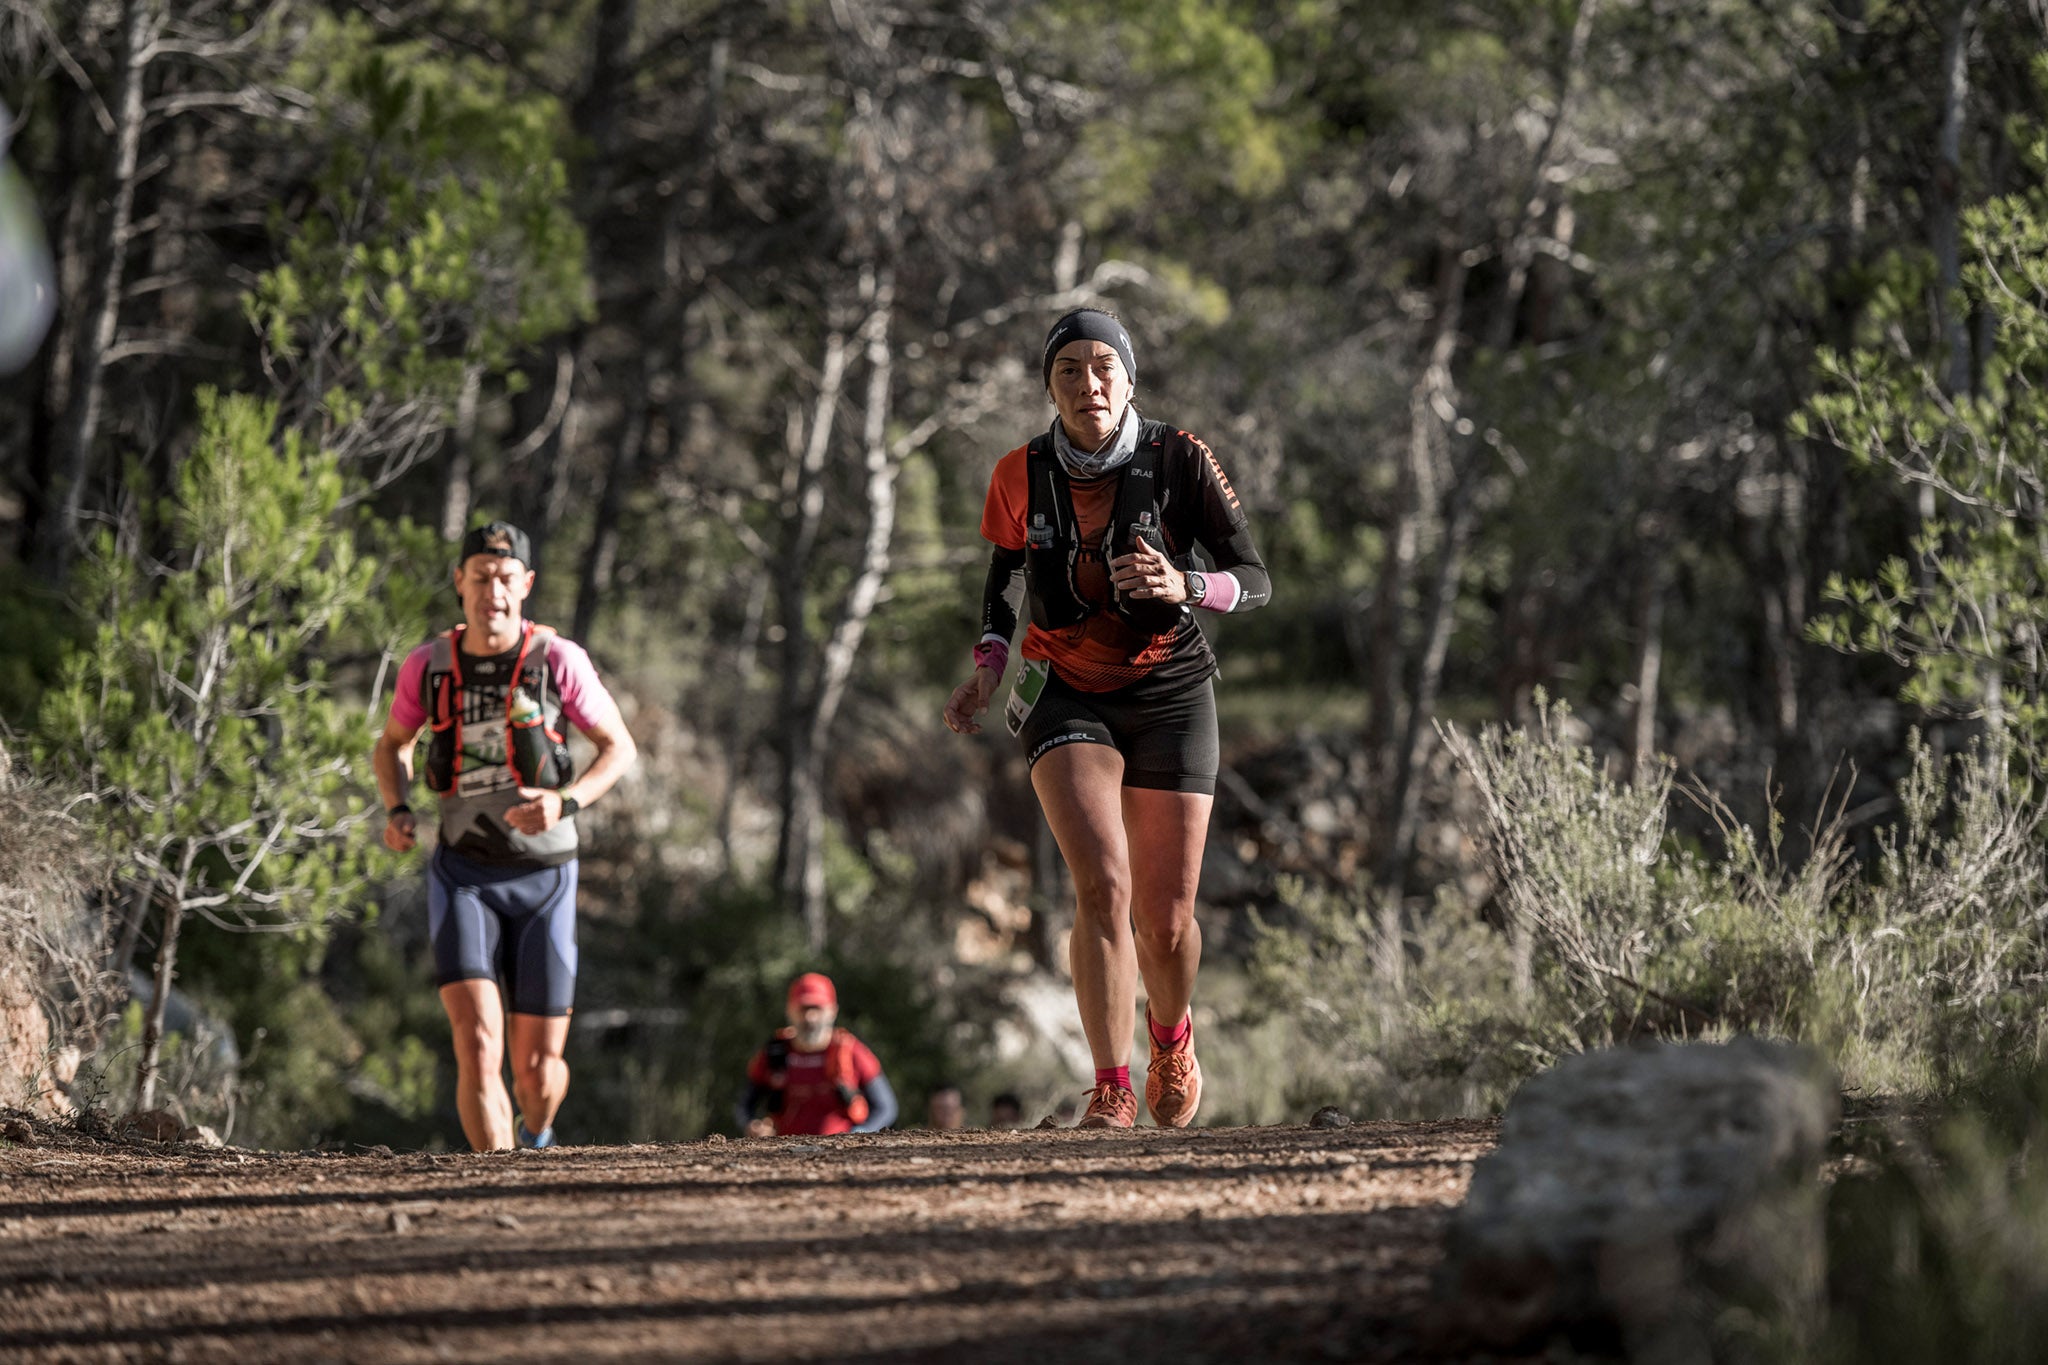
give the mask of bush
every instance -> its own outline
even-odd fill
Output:
[[[1501,930],[1481,926],[1468,908],[1446,903],[1403,943],[1410,979],[1405,989],[1374,967],[1378,936],[1369,904],[1290,887],[1285,922],[1262,925],[1254,965],[1266,1009],[1290,1018],[1321,1060],[1319,1098],[1389,1115],[1427,1103],[1450,1109],[1498,1108],[1519,1080],[1562,1052],[1642,1037],[1722,1037],[1746,1031],[1802,1039],[1834,1058],[1851,1090],[1920,1096],[1949,1092],[1961,1079],[1955,1057],[1993,1068],[2033,1056],[2042,1038],[2035,997],[2043,972],[2048,863],[2036,836],[2043,812],[2007,748],[1987,741],[1942,763],[1916,735],[1894,826],[1881,833],[1872,866],[1856,866],[1839,813],[1823,812],[1803,861],[1783,856],[1781,816],[1774,812],[1761,839],[1705,789],[1683,787],[1718,823],[1718,850],[1707,853],[1670,832],[1667,808],[1678,783],[1663,764],[1622,782],[1572,736],[1565,709],[1541,703],[1534,728],[1445,734],[1483,814],[1469,834],[1487,850]]]
[[[1891,1361],[1983,1365],[2039,1361],[2048,1350],[2048,1166],[2032,1158],[2048,1141],[2048,1071],[2031,1066],[1994,1068],[1966,1086],[1946,1113],[1927,1121],[1890,1120],[1859,1150],[1854,1167],[1830,1191],[1828,1238],[1830,1317],[1821,1341],[1796,1357],[1803,1362]]]

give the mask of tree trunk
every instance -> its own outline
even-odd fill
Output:
[[[131,890],[121,913],[121,919],[107,962],[108,970],[125,977],[132,962],[136,945],[149,908],[152,886],[146,882],[139,884]]]
[[[720,871],[729,875],[734,867],[733,842],[733,817],[745,768],[745,756],[749,751],[746,726],[749,696],[758,665],[758,649],[766,606],[768,579],[766,573],[754,575],[747,593],[742,631],[734,667],[732,699],[723,733],[726,777],[715,822],[715,836],[720,852]]]
[[[586,334],[580,332],[562,341],[557,352],[557,402],[551,410],[553,428],[540,452],[547,473],[542,485],[539,505],[528,529],[536,568],[546,559],[546,550],[568,508],[580,422],[575,396],[577,378],[586,368],[581,356]]]
[[[1367,742],[1381,775],[1391,775],[1398,764],[1397,742],[1402,732],[1401,703],[1406,693],[1404,622],[1406,603],[1419,553],[1422,523],[1431,504],[1451,386],[1451,364],[1457,345],[1466,270],[1460,250],[1447,242],[1442,246],[1436,292],[1434,331],[1425,365],[1409,395],[1410,429],[1397,481],[1395,523],[1387,541],[1374,608],[1370,662],[1373,671]]]
[[[846,337],[837,327],[828,334],[807,439],[799,440],[801,425],[791,431],[791,462],[785,469],[782,504],[785,534],[777,572],[778,617],[783,632],[779,706],[782,810],[774,878],[786,906],[801,910],[805,873],[818,832],[814,817],[821,805],[820,794],[810,783],[814,769],[808,747],[813,730],[807,722],[809,665],[808,584],[810,565],[824,510],[824,493],[820,478],[832,437],[845,375]]]
[[[1635,606],[1635,700],[1630,747],[1631,772],[1639,777],[1655,756],[1656,720],[1661,671],[1662,627],[1666,598],[1667,572],[1660,543],[1647,541],[1648,553],[1638,585]]]
[[[1930,234],[1938,275],[1935,305],[1938,328],[1946,352],[1942,369],[1944,390],[1952,395],[1968,392],[1970,377],[1970,343],[1965,313],[1957,307],[1954,295],[1960,283],[1959,225],[1963,174],[1961,144],[1969,97],[1968,51],[1978,0],[1963,0],[1944,34],[1942,62],[1942,119],[1939,131]]]
[[[643,360],[626,386],[622,426],[613,445],[593,518],[591,538],[581,563],[571,634],[576,640],[587,641],[598,609],[612,582],[619,540],[618,526],[625,495],[638,467],[647,434],[645,390],[650,367]]]
[[[1405,729],[1400,745],[1389,805],[1388,833],[1380,850],[1378,915],[1382,976],[1396,998],[1405,992],[1405,961],[1403,914],[1405,872],[1415,844],[1419,809],[1420,775],[1433,734],[1434,704],[1439,691],[1453,623],[1459,583],[1474,513],[1468,478],[1453,489],[1428,608],[1427,623]]]
[[[132,235],[139,154],[145,116],[145,77],[163,21],[152,0],[125,0],[122,11],[117,83],[112,107],[115,129],[108,190],[109,206],[98,246],[84,346],[71,387],[60,456],[58,511],[45,526],[38,556],[48,578],[62,581],[81,542],[85,497],[92,471],[92,456],[103,411],[107,358],[117,338],[125,278],[126,258]]]
[[[893,309],[893,273],[884,269],[863,282],[872,307],[864,332],[868,379],[864,402],[862,438],[865,465],[867,526],[856,576],[824,648],[805,754],[813,770],[803,788],[819,806],[808,813],[812,837],[802,862],[801,903],[812,953],[822,952],[826,942],[824,873],[822,854],[822,798],[824,755],[828,752],[830,732],[844,698],[862,640],[888,572],[900,461],[891,450],[887,439],[893,377],[890,325]]]
[[[146,1014],[136,1071],[134,1110],[139,1113],[155,1107],[164,1018],[173,981],[186,892],[197,850],[189,842],[184,849],[179,874],[166,899],[152,983],[152,998]]]
[[[459,391],[454,425],[448,435],[449,459],[444,481],[440,527],[442,539],[452,545],[458,542],[466,531],[473,500],[473,450],[482,371],[472,366],[465,374],[462,387]]]

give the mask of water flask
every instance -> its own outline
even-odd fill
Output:
[[[552,747],[546,731],[542,707],[523,687],[515,687],[510,695],[508,706],[508,757],[520,781],[531,786],[538,781],[546,766]]]

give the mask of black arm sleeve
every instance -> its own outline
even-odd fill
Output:
[[[1011,550],[998,546],[993,551],[985,587],[982,624],[983,636],[994,634],[1008,642],[1015,631],[1023,589],[1017,578],[1025,563],[1026,552],[1022,549]]]
[[[1196,482],[1195,498],[1198,515],[1196,539],[1207,552],[1215,570],[1229,572],[1238,582],[1242,593],[1232,612],[1243,612],[1265,605],[1271,597],[1271,578],[1255,546],[1246,515],[1235,492],[1210,449],[1197,439]]]

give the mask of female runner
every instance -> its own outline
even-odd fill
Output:
[[[973,674],[948,700],[944,719],[955,732],[975,733],[1005,670],[1017,613],[1010,590],[1021,569],[1031,616],[1005,721],[1025,746],[1033,785],[1075,884],[1078,905],[1069,954],[1077,1001],[1097,1071],[1080,1126],[1129,1128],[1137,1117],[1129,1067],[1138,978],[1144,980],[1151,1047],[1146,1099],[1155,1124],[1184,1128],[1198,1110],[1203,1078],[1194,1053],[1190,1007],[1202,946],[1193,910],[1220,755],[1212,680],[1217,664],[1190,608],[1225,613],[1263,606],[1271,590],[1238,499],[1210,448],[1191,434],[1140,416],[1133,402],[1137,371],[1127,330],[1107,312],[1082,308],[1058,320],[1045,342],[1041,374],[1058,415],[1047,432],[1001,458],[992,476],[980,530],[994,544]],[[1198,543],[1214,567],[1196,571],[1191,553]]]

